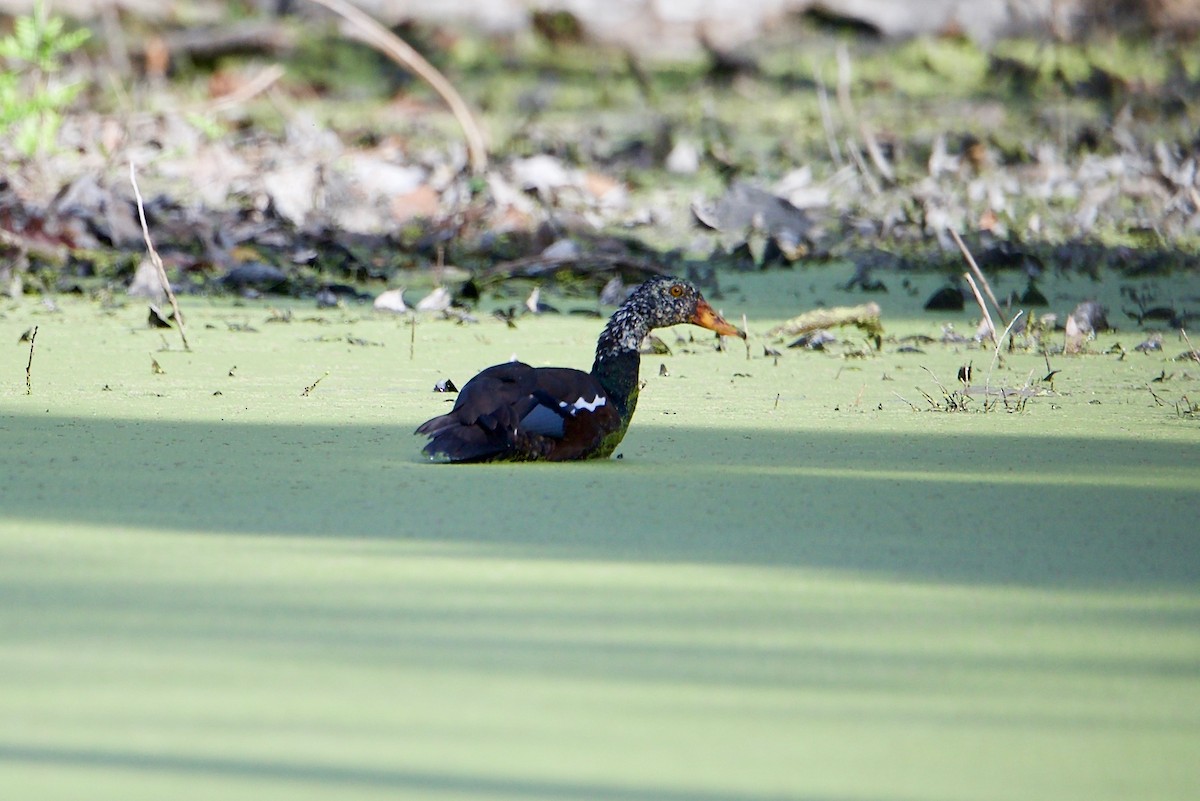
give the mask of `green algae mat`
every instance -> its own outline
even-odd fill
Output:
[[[1136,353],[1137,332],[1102,335],[1083,357],[1045,356],[1014,352],[992,367],[989,350],[936,343],[905,349],[895,337],[972,329],[969,312],[940,319],[893,309],[899,298],[880,297],[888,337],[880,353],[764,351],[763,331],[796,312],[813,276],[740,276],[719,304],[730,319],[749,313],[752,342],[719,353],[700,329],[664,332],[673,355],[645,358],[640,406],[618,460],[582,464],[453,466],[424,463],[412,428],[445,408],[433,385],[515,356],[537,364],[588,365],[600,321],[566,316],[521,319],[514,330],[487,316],[477,326],[376,316],[360,307],[315,312],[296,301],[289,323],[270,305],[184,299],[193,351],[182,351],[175,332],[147,329],[144,308],[58,299],[54,311],[30,300],[4,307],[0,393],[0,794],[10,799],[651,799],[713,801],[1193,799],[1200,796],[1200,418],[1200,368],[1173,360],[1185,344],[1166,333],[1163,352]],[[935,411],[966,362],[993,387],[1036,387],[1020,406]],[[34,354],[19,335],[37,324]]]

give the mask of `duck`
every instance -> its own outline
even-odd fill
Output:
[[[612,315],[598,339],[591,372],[565,367],[533,367],[518,360],[485,368],[462,387],[450,412],[425,421],[414,433],[430,438],[422,452],[432,460],[454,462],[531,461],[567,461],[609,458],[622,440],[635,411],[639,392],[640,344],[651,330],[689,322],[723,336],[746,338],[746,333],[725,320],[690,282],[673,276],[657,276],[639,285]]]

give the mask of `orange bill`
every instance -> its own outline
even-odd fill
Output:
[[[743,339],[747,336],[745,332],[737,328],[728,322],[715,311],[705,299],[701,298],[697,303],[696,310],[690,321],[695,324],[714,331],[723,336],[737,336]]]

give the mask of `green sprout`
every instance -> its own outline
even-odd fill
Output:
[[[83,83],[62,83],[54,77],[62,68],[64,57],[78,49],[91,35],[87,29],[65,30],[64,18],[47,15],[44,0],[37,0],[30,15],[16,18],[12,34],[0,40],[0,60],[6,67],[0,74],[0,135],[10,138],[20,153],[28,157],[47,149],[55,142],[62,119],[62,110],[68,106],[83,88]]]

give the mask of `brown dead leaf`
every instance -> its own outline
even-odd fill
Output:
[[[410,192],[393,196],[390,201],[391,213],[397,222],[402,223],[418,218],[433,219],[437,217],[440,210],[440,198],[436,190],[428,184],[422,184]]]
[[[625,188],[622,183],[611,177],[600,173],[589,172],[584,174],[584,187],[588,194],[597,200],[602,201],[612,193],[621,191]]]
[[[145,51],[145,72],[147,77],[153,81],[164,81],[170,65],[170,50],[165,40],[160,36],[153,36],[146,42]]]

